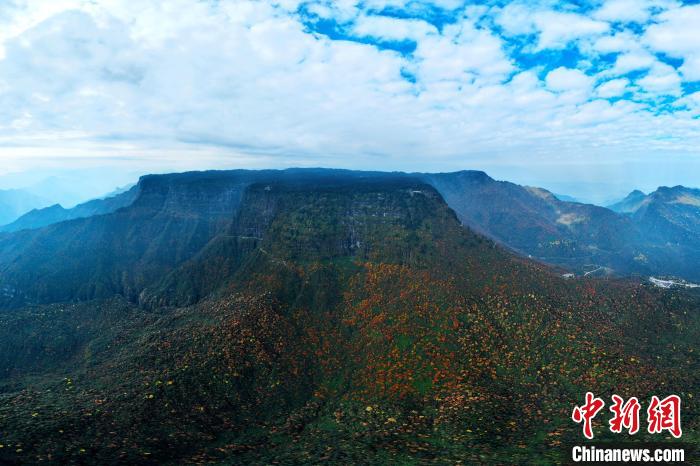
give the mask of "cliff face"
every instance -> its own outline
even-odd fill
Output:
[[[238,172],[204,172],[167,175],[149,175],[141,178],[138,184],[140,195],[133,204],[134,210],[149,211],[159,215],[186,216],[193,215],[204,218],[213,218],[230,217],[239,208],[243,193],[247,185],[251,183],[250,177]]]
[[[80,300],[106,297],[118,293],[135,300],[144,287],[166,274],[175,266],[192,257],[213,237],[230,223],[240,205],[240,200],[248,182],[235,177],[210,180],[208,176],[197,175],[178,181],[169,176],[145,177],[138,184],[138,196],[132,204],[113,213],[58,223],[44,228],[0,236],[0,281],[5,291],[0,300],[1,306],[10,307],[32,303]]]
[[[415,245],[419,239],[415,230],[431,210],[456,219],[435,190],[417,179],[400,174],[372,174],[310,170],[302,172],[246,171],[192,173],[143,177],[138,184],[138,197],[128,206],[109,214],[64,222],[40,229],[0,237],[0,281],[6,290],[0,301],[5,308],[27,304],[104,298],[117,293],[142,303],[189,302],[200,298],[233,277],[252,251],[296,260],[300,258],[329,259],[338,256],[367,257],[380,253],[408,262],[417,260]],[[404,236],[400,247],[386,241],[379,232],[383,229]],[[205,280],[204,271],[210,271],[217,269],[214,280]]]

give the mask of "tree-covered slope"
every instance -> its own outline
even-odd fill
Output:
[[[78,303],[25,307],[0,314],[1,350],[0,380],[0,462],[74,464],[172,464],[195,463],[246,464],[536,464],[557,464],[565,458],[562,443],[581,440],[580,427],[570,421],[571,410],[589,390],[606,399],[613,393],[647,399],[652,394],[678,393],[683,399],[684,441],[697,445],[698,407],[694,397],[700,372],[697,344],[700,333],[699,297],[677,291],[658,290],[632,282],[586,279],[566,280],[539,264],[518,258],[463,226],[435,189],[415,177],[366,177],[253,180],[242,190],[235,211],[193,195],[179,201],[178,207],[193,201],[217,226],[206,243],[186,260],[163,267],[169,274],[144,286],[140,306],[121,297]],[[182,189],[175,180],[171,186],[158,185],[162,207]],[[606,437],[601,419],[595,435]],[[229,192],[227,183],[214,193]]]

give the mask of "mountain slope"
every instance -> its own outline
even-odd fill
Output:
[[[454,173],[423,175],[424,179],[436,187],[464,224],[490,237],[519,253],[550,264],[561,266],[578,274],[651,275],[671,275],[694,281],[700,280],[700,197],[700,191],[680,186],[669,188],[662,187],[647,196],[637,190],[610,209],[591,205],[561,201],[549,192],[540,188],[524,187],[512,183],[494,180],[482,172],[467,171]]]
[[[85,231],[82,241],[104,256],[124,255],[124,249],[111,249],[114,241],[134,247],[149,238],[150,248],[170,257],[159,245],[190,231],[193,223],[210,226],[209,240],[187,259],[158,261],[168,278],[144,280],[147,310],[116,296],[90,302],[36,306],[0,313],[0,407],[1,463],[175,464],[217,462],[224,464],[304,464],[322,462],[338,464],[464,463],[523,464],[561,462],[566,452],[557,445],[580,440],[580,427],[570,421],[571,408],[588,389],[603,397],[613,392],[642,399],[652,394],[672,392],[684,395],[684,431],[697,428],[697,403],[685,394],[698,386],[699,362],[695,349],[700,328],[696,296],[652,289],[632,282],[563,279],[543,266],[517,257],[463,226],[436,190],[416,176],[298,173],[273,175],[194,174],[142,179],[142,196],[134,205],[113,214],[61,224]],[[120,230],[105,226],[107,221],[126,225]]]
[[[31,230],[0,236],[0,280],[5,291],[0,298],[0,305],[12,307],[29,303],[45,303],[108,297],[117,293],[136,301],[142,289],[177,264],[193,256],[229,221],[239,205],[242,194],[247,182],[234,175],[223,177],[211,173],[186,177],[145,177],[140,180],[138,198],[129,206],[114,213],[59,223],[37,230]]]
[[[561,201],[549,192],[539,188],[523,187],[512,183],[494,180],[482,172],[465,171],[455,173],[426,175],[426,179],[436,187],[464,224],[491,237],[522,254],[528,255],[544,262],[560,265],[581,273],[589,266],[602,266],[626,273],[646,271],[643,266],[633,259],[645,245],[631,220],[602,207]]]
[[[659,241],[674,242],[685,244],[695,243],[697,246],[700,239],[700,190],[679,186],[670,188],[662,187],[650,194],[640,206],[633,211],[633,217],[636,223],[641,226],[646,234],[650,235]]]
[[[642,235],[652,243],[653,247],[647,255],[647,259],[650,269],[654,270],[656,274],[681,277],[694,281],[700,281],[700,211],[700,190],[678,186],[673,188],[663,187],[650,194],[641,206],[634,212],[630,214]]]

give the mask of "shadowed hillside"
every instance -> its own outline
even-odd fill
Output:
[[[562,201],[544,189],[520,186],[509,182],[494,180],[483,172],[464,171],[453,173],[425,175],[425,179],[436,187],[464,224],[494,239],[500,243],[522,254],[544,262],[561,266],[578,274],[591,273],[620,276],[657,274],[678,276],[691,280],[700,280],[700,269],[697,265],[700,258],[700,195],[697,190],[682,187],[662,188],[648,196],[636,190],[627,198],[609,209],[592,205]]]

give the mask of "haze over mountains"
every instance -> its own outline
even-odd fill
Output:
[[[70,209],[78,204],[115,195],[115,186],[129,186],[137,176],[130,172],[116,171],[112,173],[108,170],[81,169],[72,171],[62,170],[37,170],[26,172],[5,174],[0,177],[0,226],[7,225],[33,210],[52,207],[53,212],[53,221],[59,221],[63,217],[57,213],[59,204],[64,209]]]
[[[44,208],[34,209],[26,213],[12,222],[0,227],[0,232],[12,232],[27,229],[34,229],[39,228],[63,221],[79,218],[83,218],[113,212],[122,207],[125,207],[133,203],[137,196],[138,192],[138,188],[134,186],[124,190],[120,190],[100,199],[96,199],[79,204],[73,208],[67,209],[58,203]]]
[[[26,191],[13,189],[14,190],[0,190],[0,224],[5,224],[13,221],[26,212],[46,205],[47,201]]]
[[[633,220],[602,208],[560,202],[544,191],[495,181],[483,173],[413,174],[329,170],[235,171],[145,176],[141,178],[128,205],[103,202],[101,214],[0,236],[0,464],[303,464],[325,462],[340,464],[482,463],[499,464],[559,464],[563,459],[562,442],[580,441],[580,427],[570,421],[571,409],[586,391],[633,393],[641,399],[669,391],[683,396],[684,432],[698,428],[698,403],[691,396],[699,384],[700,297],[691,289],[661,289],[634,280],[564,279],[561,272],[517,255],[462,223],[472,218],[501,235],[509,219],[519,231],[604,240],[603,232],[569,219],[571,215],[610,217],[628,226]],[[479,210],[469,206],[491,199],[491,208],[509,198],[513,209]],[[643,432],[631,440],[650,440]],[[605,438],[602,422],[595,435]]]

